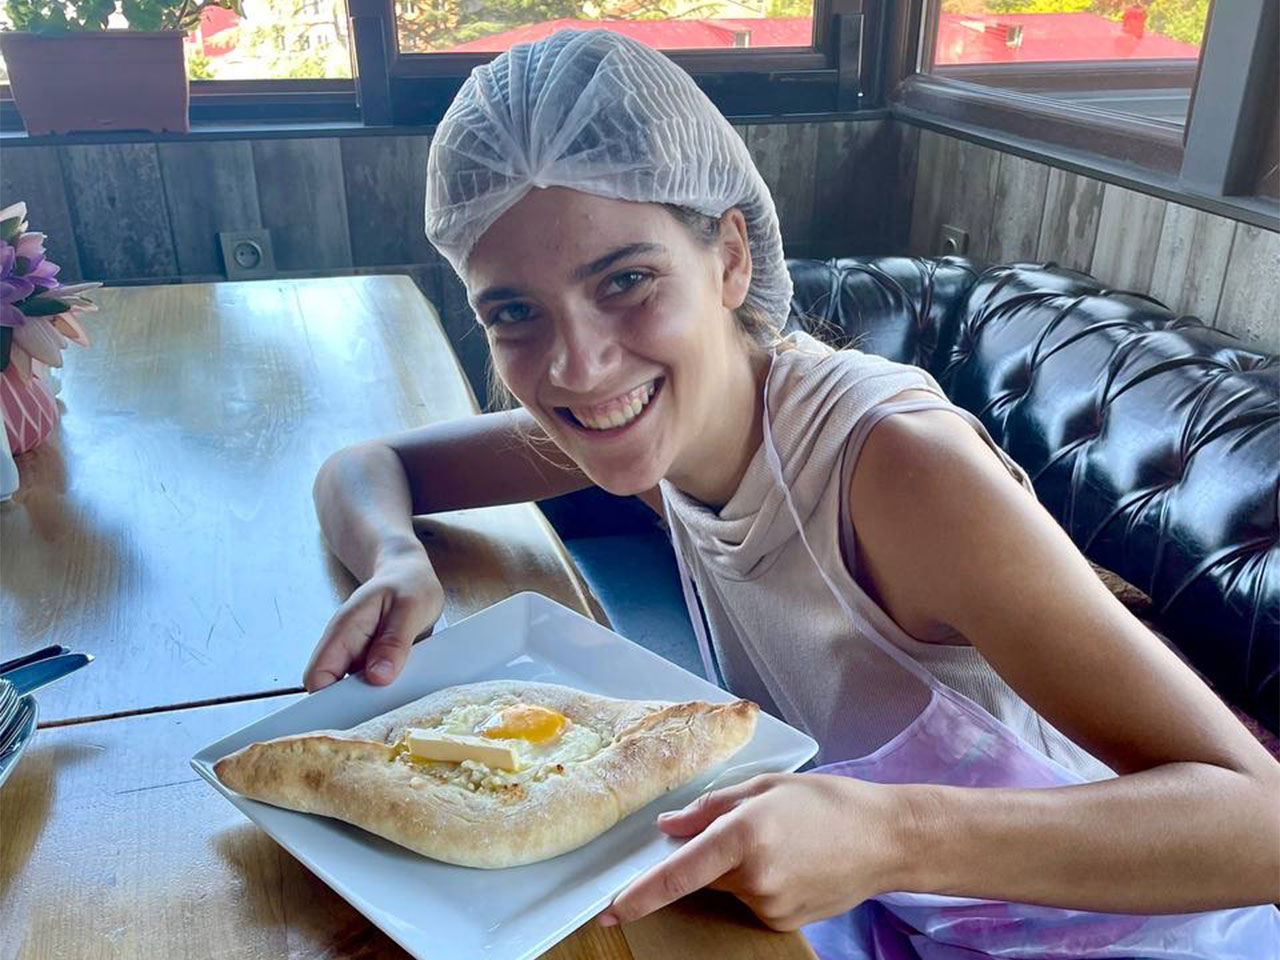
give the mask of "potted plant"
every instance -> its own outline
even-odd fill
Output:
[[[129,30],[108,29],[108,21],[116,12],[116,0],[6,0],[6,10],[14,30],[0,32],[0,49],[7,66],[13,95],[29,135],[66,132],[135,129],[158,131],[188,131],[188,90],[182,38],[198,26],[205,7],[223,7],[243,16],[242,0],[122,0],[121,8]]]
[[[47,258],[43,242],[46,235],[27,231],[27,211],[25,203],[17,203],[0,210],[0,410],[8,448],[14,456],[35,447],[52,431],[59,418],[50,368],[62,366],[62,351],[70,341],[87,347],[89,340],[78,316],[97,308],[83,293],[101,285],[95,282],[64,286],[56,277],[60,267]]]

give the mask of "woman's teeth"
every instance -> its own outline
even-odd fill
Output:
[[[606,430],[624,426],[636,419],[652,398],[656,390],[656,379],[604,404],[589,408],[570,407],[570,410],[576,420],[585,428],[595,430]]]

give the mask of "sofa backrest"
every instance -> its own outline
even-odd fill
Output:
[[[995,439],[1031,474],[1038,497],[1086,556],[1142,589],[1153,599],[1160,628],[1223,695],[1275,732],[1280,724],[1280,517],[1280,362],[1190,318],[1178,318],[1150,297],[1109,291],[1088,275],[1050,265],[1015,264],[981,270],[960,258],[847,258],[831,261],[791,261],[796,287],[791,322],[829,341],[927,367],[954,401],[979,416]]]

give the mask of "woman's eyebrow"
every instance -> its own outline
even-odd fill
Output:
[[[512,287],[490,287],[478,294],[474,299],[474,305],[478,306],[486,302],[515,299],[524,295],[522,290]]]
[[[638,254],[644,253],[665,252],[665,246],[653,243],[641,242],[624,245],[594,260],[575,269],[572,274],[573,281],[579,282],[607,269],[619,260]]]
[[[576,268],[571,275],[573,282],[579,282],[607,269],[616,262],[634,255],[645,253],[667,253],[666,248],[658,243],[639,242],[621,246],[596,259]],[[516,287],[504,286],[493,286],[485,289],[474,298],[474,305],[478,306],[487,302],[516,299],[524,296],[525,292]]]

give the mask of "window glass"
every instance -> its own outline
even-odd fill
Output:
[[[1184,124],[1211,0],[940,0],[934,0],[931,69],[937,74],[1075,103],[1084,106]]]
[[[538,40],[562,28],[603,28],[622,33],[662,50],[803,47],[812,45],[813,0],[587,0],[396,0],[396,17],[400,50],[407,53],[451,52],[500,53],[517,43]]]
[[[352,74],[345,0],[244,0],[244,18],[221,8],[205,8],[199,28],[186,37],[188,72],[192,80],[241,80],[350,78]]]

